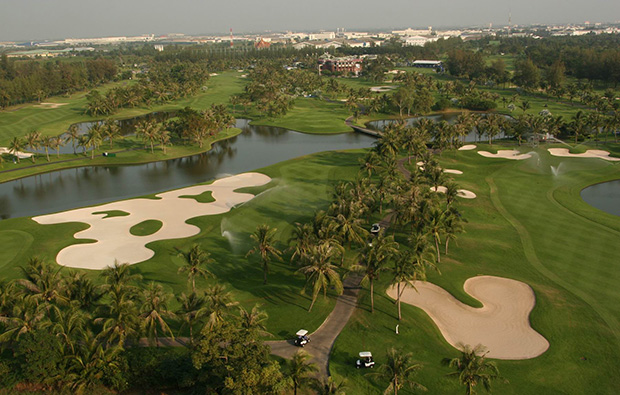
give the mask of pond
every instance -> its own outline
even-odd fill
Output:
[[[445,121],[451,124],[453,124],[461,113],[462,112],[450,112],[446,113],[431,115],[420,117],[414,117],[405,119],[408,126],[413,125],[418,119],[423,118],[429,119],[436,122]],[[369,129],[383,131],[387,125],[400,121],[392,119],[388,119],[386,120],[380,120],[368,122],[366,125]],[[475,142],[479,140],[479,136],[476,134],[476,130],[474,128],[465,138],[465,142]],[[506,137],[503,131],[493,139],[503,138]],[[487,142],[486,136],[483,136],[483,141]]]
[[[598,209],[613,215],[620,216],[620,179],[612,181],[596,184],[583,189],[580,194],[582,198],[585,202]]]
[[[275,127],[249,125],[249,121],[239,119],[236,126],[242,129],[241,134],[233,138],[215,143],[213,149],[203,154],[140,165],[82,167],[51,172],[0,184],[0,219],[39,215],[165,191],[204,182],[231,174],[246,172],[300,156],[324,151],[363,148],[370,147],[376,139],[359,133],[348,133],[333,135],[306,134]]]

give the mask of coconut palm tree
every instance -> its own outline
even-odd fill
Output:
[[[435,243],[437,256],[437,262],[440,263],[440,251],[439,247],[441,243],[441,236],[445,233],[446,217],[446,212],[437,207],[435,207],[430,210],[429,217],[428,230],[433,239]]]
[[[141,312],[140,317],[142,321],[143,330],[147,335],[150,345],[155,340],[156,347],[159,347],[158,329],[163,333],[168,333],[174,339],[173,333],[164,318],[174,318],[174,313],[168,310],[167,303],[169,295],[165,294],[162,286],[151,282],[143,293],[144,302],[141,307]]]
[[[240,307],[240,327],[249,334],[248,339],[258,339],[259,337],[272,336],[268,331],[267,333],[266,323],[268,316],[266,312],[259,310],[259,305],[254,305],[251,311],[249,312],[242,307]]]
[[[388,380],[389,384],[383,394],[387,394],[392,392],[396,395],[406,384],[414,390],[426,391],[427,388],[413,380],[413,376],[422,368],[422,364],[413,363],[413,357],[411,353],[404,354],[403,352],[393,348],[388,351],[386,363],[380,365],[376,372],[366,374],[383,380]]]
[[[500,378],[499,371],[495,363],[486,360],[486,354],[488,353],[482,345],[478,345],[472,349],[470,345],[460,345],[456,346],[462,350],[459,357],[442,359],[442,363],[456,370],[447,376],[456,378],[460,384],[466,386],[466,395],[472,395],[476,394],[476,387],[482,385],[487,392],[491,392],[491,382]]]
[[[393,236],[386,236],[379,234],[372,242],[365,247],[363,251],[359,254],[357,259],[359,263],[351,269],[364,273],[362,283],[369,283],[371,300],[371,313],[374,313],[374,281],[379,278],[380,273],[388,269],[388,262],[398,253],[398,243],[395,242]]]
[[[34,151],[38,149],[41,145],[41,133],[35,130],[32,131],[25,136],[25,143],[26,147],[27,147]],[[32,158],[34,164],[34,154]]]
[[[78,141],[80,136],[79,130],[77,124],[72,124],[74,125],[71,125],[66,133],[65,141],[68,142],[70,141],[72,144],[74,152],[74,156],[76,153],[76,141]]]
[[[193,328],[200,319],[208,315],[209,311],[206,305],[206,298],[193,292],[187,295],[183,293],[176,298],[180,304],[179,308],[176,312],[176,316],[181,318],[183,322],[180,331],[184,329],[186,325],[189,330],[190,345],[193,343]]]
[[[294,395],[297,395],[297,390],[312,383],[314,379],[311,375],[318,370],[317,366],[313,363],[309,363],[310,355],[303,350],[298,350],[291,359],[287,361],[285,369],[285,375],[289,381],[290,384],[293,388]]]
[[[347,383],[346,379],[342,379],[342,380],[338,382],[334,380],[332,376],[330,376],[325,380],[318,380],[312,385],[314,390],[316,391],[317,395],[345,395]]]
[[[402,320],[401,307],[401,296],[407,286],[413,286],[413,281],[426,281],[426,273],[428,269],[439,271],[433,262],[434,258],[426,235],[421,233],[415,233],[408,239],[410,248],[402,251],[399,255],[391,269],[392,277],[390,281],[390,285],[397,285],[397,302],[398,319]]]
[[[103,133],[105,137],[108,141],[112,150],[113,148],[113,144],[115,139],[121,137],[119,124],[115,121],[109,119],[104,122],[103,127]]]
[[[51,148],[55,149],[57,153],[57,159],[59,156],[59,151],[62,146],[64,141],[62,137],[63,136],[56,136],[51,138]]]
[[[206,279],[213,276],[211,272],[208,271],[205,266],[213,263],[216,261],[210,257],[210,253],[203,250],[198,244],[194,244],[188,253],[179,253],[185,259],[185,265],[178,269],[178,273],[182,273],[187,272],[188,276],[188,282],[191,283],[192,293],[196,293],[196,287],[195,283],[197,276]]]
[[[328,286],[332,285],[339,296],[343,291],[343,286],[340,276],[336,270],[335,266],[331,264],[331,260],[340,254],[340,251],[334,243],[329,241],[325,241],[320,244],[312,247],[309,253],[308,262],[309,264],[297,270],[306,276],[306,284],[302,290],[302,294],[309,286],[312,290],[312,301],[308,311],[311,311],[319,293],[322,289],[325,298]]]
[[[250,236],[256,245],[246,254],[246,257],[255,254],[259,254],[262,262],[264,279],[263,284],[267,284],[267,275],[269,271],[269,264],[273,258],[274,259],[281,260],[282,251],[275,247],[275,241],[274,236],[277,229],[275,228],[271,229],[268,225],[264,224],[257,226],[255,233]]]
[[[70,355],[76,355],[77,342],[81,339],[87,330],[87,326],[90,316],[80,308],[79,302],[73,301],[67,309],[61,309],[55,306],[50,310],[52,323],[51,332],[61,339],[66,351]]]
[[[94,284],[95,283],[82,272],[75,272],[64,278],[65,282],[64,293],[69,301],[73,302],[74,301],[79,303],[81,309],[89,311],[96,305],[103,295],[101,287]]]
[[[116,289],[112,288],[109,294],[109,302],[102,306],[100,316],[93,321],[96,325],[100,325],[101,329],[98,335],[102,342],[108,346],[115,346],[122,349],[127,339],[137,337],[139,333],[140,323],[138,316],[139,313],[138,308],[133,298],[126,292],[121,289]]]
[[[289,240],[289,244],[295,242],[288,250],[293,252],[290,259],[291,263],[295,260],[298,260],[302,263],[306,261],[309,249],[317,241],[313,231],[312,225],[307,223],[303,224],[296,222],[293,230],[293,234]]]
[[[23,292],[27,298],[32,298],[36,304],[63,303],[67,301],[64,295],[64,281],[60,273],[61,267],[55,268],[36,257],[30,259],[25,268],[21,268],[24,278],[17,280],[17,283],[23,287]]]
[[[110,292],[118,294],[128,294],[133,297],[138,289],[133,285],[142,279],[142,276],[138,274],[131,274],[130,265],[126,263],[120,264],[119,262],[115,261],[114,265],[103,270],[100,275],[103,279],[105,284],[102,287],[105,292]]]
[[[19,163],[20,159],[18,154],[20,153],[24,146],[24,142],[20,139],[17,137],[13,137],[9,145],[9,152],[13,155],[14,155],[18,163]]]
[[[43,136],[45,137],[41,137],[40,142],[41,146],[45,149],[46,158],[49,163],[50,160],[49,153],[49,149],[52,147],[53,143],[53,138],[49,136]]]
[[[213,327],[215,325],[223,322],[226,314],[227,314],[231,307],[238,305],[238,302],[232,301],[232,294],[226,291],[224,286],[218,284],[208,288],[205,292],[206,305],[209,311],[209,318],[208,323],[209,327]]]
[[[89,147],[91,150],[91,161],[94,157],[95,151],[101,143],[102,141],[101,129],[99,124],[94,124],[89,130],[86,136],[86,147]]]

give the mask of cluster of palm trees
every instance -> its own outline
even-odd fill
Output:
[[[133,108],[143,104],[147,106],[154,104],[161,104],[184,97],[192,96],[197,93],[210,76],[205,64],[201,63],[176,61],[177,62],[155,62],[138,74],[138,83],[127,87],[121,86],[108,90],[104,95],[97,90],[91,91],[87,96],[86,112],[92,116],[110,115],[122,108]]]
[[[151,282],[140,289],[141,276],[132,273],[129,265],[117,263],[101,272],[98,281],[80,272],[65,272],[57,266],[46,263],[36,258],[31,259],[23,270],[23,278],[0,284],[0,344],[5,351],[12,352],[18,360],[21,350],[33,340],[44,348],[27,351],[32,358],[56,348],[62,351],[54,365],[55,373],[36,372],[37,377],[25,375],[24,380],[43,385],[50,389],[64,387],[81,392],[103,385],[108,386],[122,374],[123,353],[128,346],[146,344],[159,346],[162,335],[174,340],[172,322],[176,323],[180,333],[189,333],[189,338],[180,339],[191,346],[195,341],[197,329],[210,328],[227,320],[235,320],[242,327],[263,333],[266,315],[256,308],[249,311],[232,308],[237,305],[222,285],[214,285],[199,292],[195,279],[211,275],[206,267],[214,260],[198,246],[194,246],[187,252],[180,253],[186,263],[178,271],[187,275],[190,292],[177,295],[178,307],[175,312],[169,308],[174,296],[166,292],[161,285]],[[45,333],[53,335],[45,338]]]

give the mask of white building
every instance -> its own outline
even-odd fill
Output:
[[[429,26],[427,30],[419,30],[408,28],[404,30],[398,30],[392,31],[393,36],[394,35],[403,36],[413,36],[428,35],[432,34],[432,26]]]
[[[333,40],[336,36],[335,32],[321,32],[319,33],[312,33],[308,35],[309,40]]]
[[[435,37],[412,36],[408,37],[405,37],[403,40],[404,45],[407,46],[423,46],[428,42],[433,42],[439,40],[437,39],[439,38]]]

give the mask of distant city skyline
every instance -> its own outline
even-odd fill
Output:
[[[351,30],[370,30],[415,27],[490,26],[507,26],[510,12],[513,25],[582,23],[586,21],[612,23],[620,20],[620,3],[607,0],[523,0],[517,2],[490,0],[442,0],[424,3],[402,0],[372,1],[366,0],[312,1],[268,0],[261,2],[245,0],[234,0],[214,4],[192,0],[165,1],[161,0],[108,0],[104,1],[82,0],[0,0],[0,41],[24,41],[83,37],[130,36],[145,34],[185,33],[189,35],[212,34],[224,34],[231,28],[238,33],[273,31],[311,31],[344,29]]]

